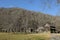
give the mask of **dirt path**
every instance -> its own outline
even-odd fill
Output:
[[[60,40],[60,34],[51,34],[51,36],[50,40]]]

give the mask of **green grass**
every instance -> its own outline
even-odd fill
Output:
[[[50,36],[48,33],[44,33],[34,34],[27,34],[15,33],[0,33],[0,40],[49,40]]]

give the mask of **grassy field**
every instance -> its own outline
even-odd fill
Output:
[[[0,40],[49,40],[50,36],[50,34],[48,33],[44,33],[32,34],[27,34],[15,33],[0,33]]]

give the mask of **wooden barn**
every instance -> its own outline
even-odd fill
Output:
[[[50,31],[50,33],[56,33],[56,31],[57,31],[55,26],[52,22],[52,24],[50,23],[46,23],[45,25],[45,29],[46,31]]]

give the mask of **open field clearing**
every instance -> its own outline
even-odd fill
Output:
[[[50,34],[49,33],[45,33],[33,34],[27,34],[15,33],[0,33],[0,40],[49,40],[50,36]]]

